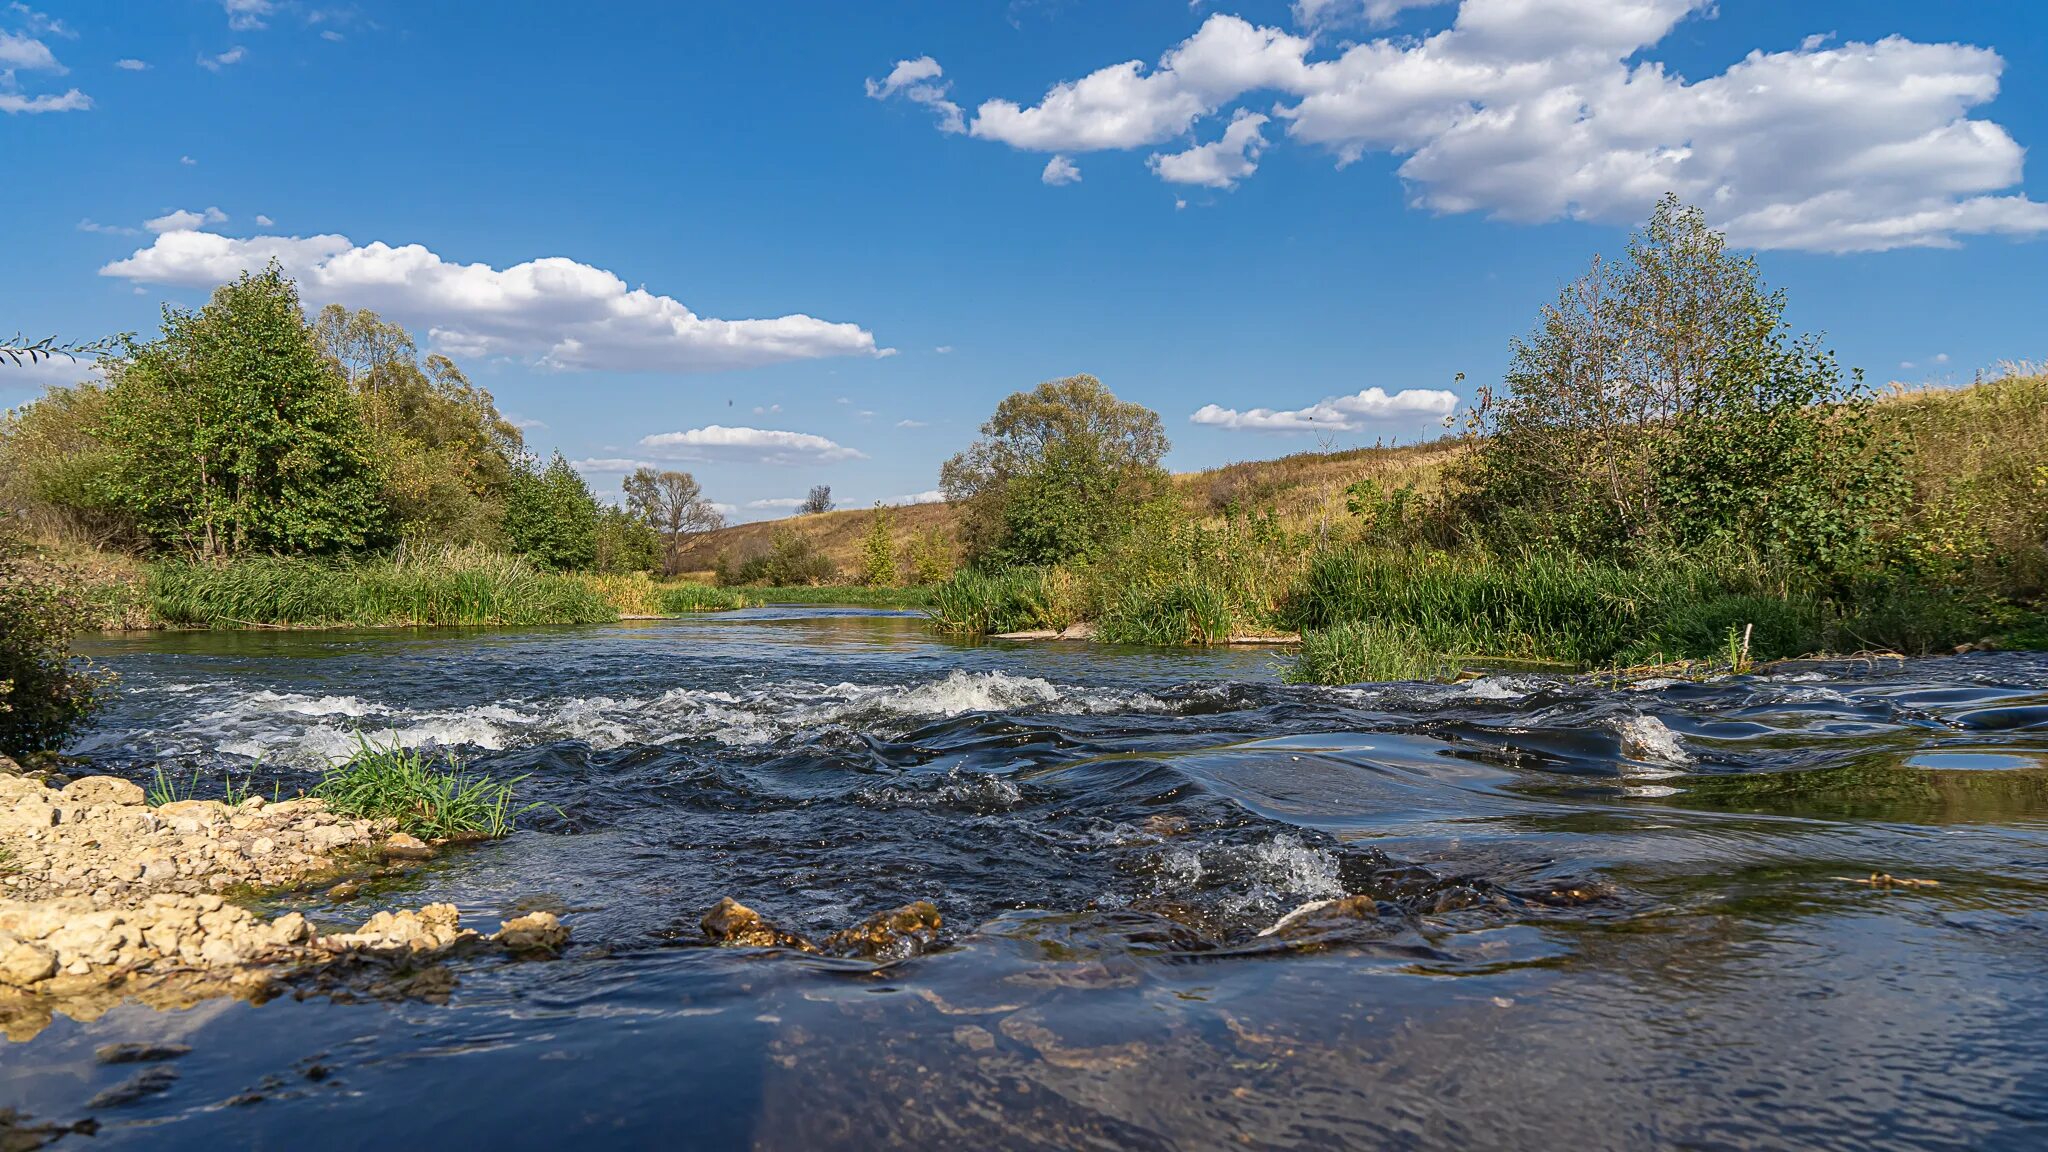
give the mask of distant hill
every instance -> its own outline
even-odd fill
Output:
[[[1239,462],[1212,469],[1175,475],[1174,482],[1194,510],[1219,519],[1230,505],[1256,512],[1272,510],[1293,526],[1313,526],[1318,522],[1340,522],[1346,515],[1344,489],[1361,479],[1372,478],[1389,488],[1411,483],[1424,493],[1439,487],[1444,465],[1464,450],[1458,442],[1444,440],[1421,445],[1300,453],[1272,460]],[[874,514],[871,508],[858,508],[737,525],[702,535],[683,553],[684,570],[707,576],[722,551],[738,559],[768,550],[777,530],[790,527],[805,533],[846,574],[858,568],[861,542]],[[950,537],[956,534],[957,509],[947,503],[893,506],[893,532],[902,551],[914,535],[936,528]]]

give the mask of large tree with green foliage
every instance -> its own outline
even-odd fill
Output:
[[[523,435],[497,411],[491,393],[474,386],[449,358],[434,353],[421,359],[411,333],[368,310],[351,311],[330,303],[315,319],[312,330],[320,349],[355,392],[378,461],[381,497],[399,531],[408,536],[457,543],[500,543],[500,521],[513,474],[523,456]]]
[[[581,475],[557,452],[545,468],[525,467],[514,473],[504,515],[505,534],[515,549],[541,563],[564,570],[590,567],[597,558],[600,507]]]
[[[1159,464],[1169,446],[1158,415],[1143,406],[1119,400],[1093,376],[1080,375],[1044,383],[1032,391],[1015,393],[1001,402],[974,445],[945,463],[940,479],[947,498],[963,506],[962,537],[970,559],[994,563],[1049,564],[1094,557],[1129,524],[1128,510],[1166,491],[1167,477]]]
[[[1846,384],[1833,356],[1814,335],[1793,335],[1784,320],[1785,296],[1765,289],[1753,258],[1736,256],[1699,212],[1666,195],[1620,261],[1600,260],[1545,308],[1531,336],[1515,342],[1505,395],[1483,393],[1474,417],[1483,438],[1474,473],[1478,510],[1511,540],[1619,557],[1730,541],[1806,563],[1835,567],[1859,554],[1898,494],[1899,460],[1871,430],[1869,396],[1858,373]]]
[[[274,264],[219,288],[202,310],[165,308],[161,338],[148,343],[128,342],[124,360],[110,368],[111,389],[102,430],[115,459],[103,480],[108,502],[125,509],[154,541],[208,559],[247,553],[331,553],[375,545],[389,537],[370,445],[354,395],[322,356],[302,313],[296,288]]]

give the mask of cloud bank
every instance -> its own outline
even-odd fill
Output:
[[[610,271],[560,257],[538,259],[500,269],[481,263],[451,263],[422,245],[355,244],[344,235],[231,237],[196,227],[212,216],[181,211],[151,222],[154,243],[100,269],[101,274],[138,283],[206,288],[275,260],[295,279],[309,304],[336,303],[375,310],[393,319],[428,328],[435,346],[454,355],[527,357],[550,369],[670,372],[713,371],[824,357],[881,355],[872,334],[852,323],[834,323],[799,314],[763,319],[726,320],[700,316],[672,297],[632,288]]]
[[[1683,21],[1714,16],[1713,0],[1462,0],[1448,26],[1432,34],[1325,45],[1330,24],[1386,22],[1405,9],[1434,7],[1414,0],[1301,0],[1293,7],[1301,34],[1217,13],[1150,67],[1134,58],[1053,85],[1034,103],[986,99],[967,122],[967,135],[1061,158],[1087,151],[1150,149],[1195,138],[1202,122],[1237,106],[1220,141],[1151,154],[1148,164],[1163,180],[1224,188],[1254,171],[1266,116],[1293,142],[1325,150],[1342,167],[1371,154],[1392,154],[1415,207],[1446,213],[1480,212],[1515,221],[1573,219],[1632,224],[1667,190],[1701,206],[1739,245],[1835,252],[1950,246],[1969,235],[2037,236],[2048,231],[2048,205],[2020,192],[2024,150],[2001,125],[1969,113],[1997,97],[2004,61],[1994,49],[1956,43],[1921,43],[1898,36],[1836,45],[1817,35],[1781,51],[1755,50],[1722,72],[1691,81],[1647,55]]]
[[[1376,386],[1351,395],[1326,398],[1304,408],[1289,410],[1257,408],[1242,411],[1208,403],[1189,416],[1192,423],[1235,430],[1276,431],[1357,431],[1366,428],[1370,422],[1447,417],[1456,410],[1460,398],[1448,390],[1406,389],[1391,395]]]

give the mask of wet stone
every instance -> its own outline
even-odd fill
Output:
[[[189,1054],[192,1049],[188,1045],[169,1043],[128,1042],[102,1045],[95,1049],[95,1060],[105,1065],[161,1062],[179,1058]]]
[[[742,947],[783,947],[809,952],[817,948],[807,939],[769,924],[759,913],[729,897],[724,897],[702,917],[699,925],[707,939],[719,945]]]
[[[829,954],[854,957],[881,962],[892,962],[921,954],[937,943],[942,923],[938,909],[928,901],[918,901],[911,904],[875,915],[855,926],[833,934],[821,942],[821,950]]]

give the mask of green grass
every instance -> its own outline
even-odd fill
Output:
[[[614,607],[577,578],[540,570],[519,559],[465,550],[451,550],[444,555],[347,563],[264,557],[248,558],[217,566],[165,561],[151,566],[146,589],[152,612],[166,624],[212,627],[257,626],[504,625],[606,622],[619,617]]]
[[[1035,569],[1009,569],[993,572],[963,568],[953,578],[932,588],[929,613],[937,630],[955,635],[980,636],[1062,626],[1055,598],[1049,597],[1045,574]]]
[[[656,599],[660,613],[666,615],[682,615],[697,612],[730,610],[744,608],[758,602],[738,590],[693,583],[659,586]]]
[[[357,753],[345,763],[331,766],[309,795],[322,800],[335,813],[356,819],[388,819],[396,822],[400,830],[426,840],[496,838],[508,835],[519,812],[512,807],[515,789],[524,776],[506,782],[457,770],[436,770],[421,751],[397,746],[379,747],[361,739]]]
[[[173,803],[196,798],[199,784],[203,777],[200,770],[195,767],[190,777],[181,779],[159,767],[154,770],[152,782],[145,790],[145,803],[151,807],[160,807]],[[231,807],[239,805],[250,797],[250,782],[253,776],[253,769],[238,786],[230,775],[223,774],[223,793],[222,802]]]
[[[1109,643],[1156,645],[1213,645],[1227,642],[1233,629],[1234,616],[1228,596],[1222,590],[1198,578],[1182,578],[1157,587],[1126,586],[1097,623],[1096,639]]]
[[[1292,663],[1282,668],[1282,678],[1290,683],[1341,684],[1449,679],[1459,670],[1456,660],[1431,648],[1416,628],[1402,624],[1377,621],[1348,621],[1303,634],[1301,650]]]
[[[721,590],[740,594],[753,604],[792,604],[914,609],[926,607],[932,603],[935,586],[903,586],[827,585],[758,586],[738,586]]]

